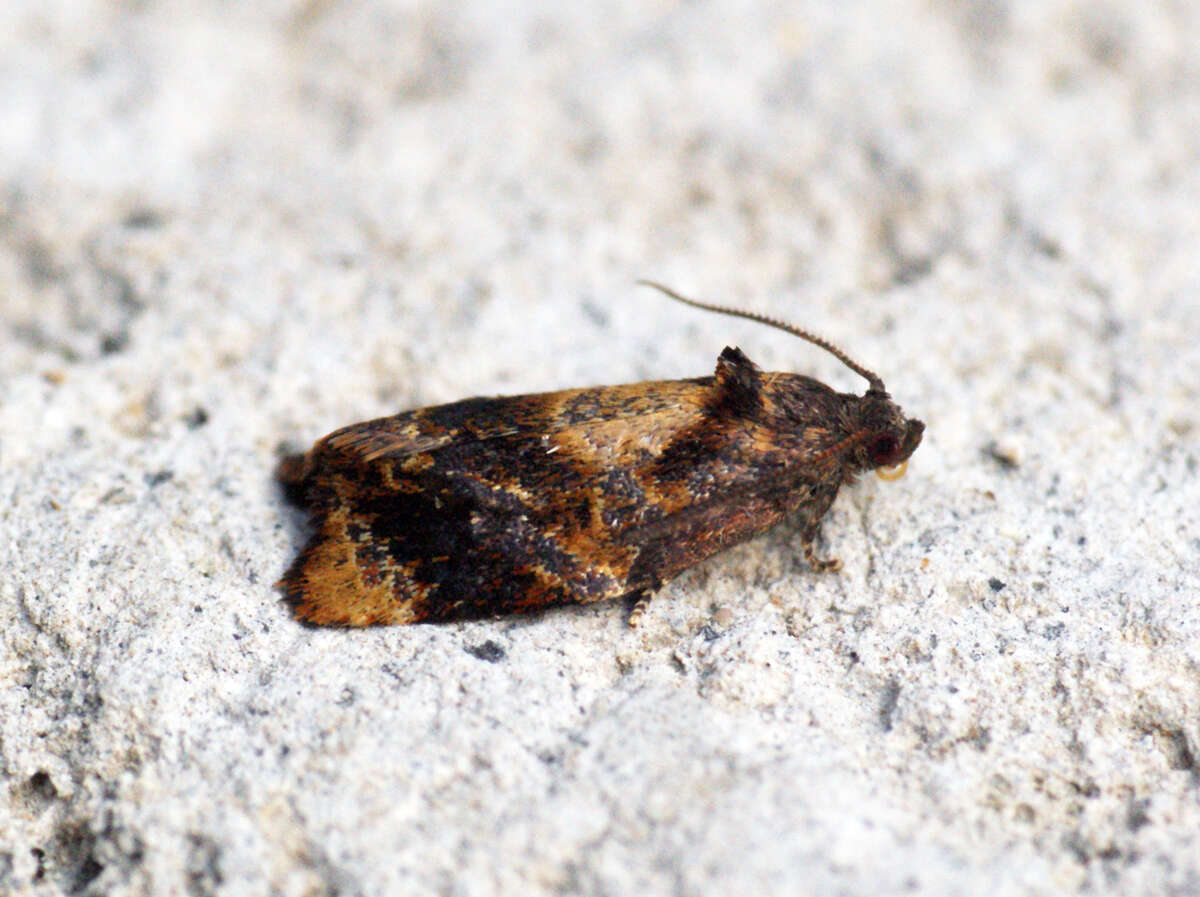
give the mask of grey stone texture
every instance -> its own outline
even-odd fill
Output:
[[[0,33],[0,892],[21,895],[975,895],[1200,894],[1200,6],[1179,2],[652,2],[607,4],[374,2],[148,3],[4,3]],[[459,625],[332,632],[298,626],[273,586],[306,534],[270,477],[281,446],[300,447],[343,423],[457,398],[707,374],[724,344],[739,345],[766,369],[801,371],[856,392],[863,383],[826,354],[780,333],[679,307],[632,285],[640,277],[793,320],[828,336],[883,376],[897,401],[929,426],[905,480],[847,488],[826,521],[824,550],[846,563],[837,576],[808,572],[788,525],[699,566],[663,589],[635,631],[615,604]]]

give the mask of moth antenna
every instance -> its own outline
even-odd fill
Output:
[[[873,372],[852,360],[847,354],[830,342],[805,330],[777,319],[743,309],[706,303],[685,297],[656,282],[642,279],[635,283],[656,289],[671,298],[684,304],[704,310],[755,321],[791,334],[805,340],[826,350],[869,383],[869,392],[886,393],[886,388],[882,380]]]

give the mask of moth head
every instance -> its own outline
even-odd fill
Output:
[[[855,435],[857,445],[853,451],[852,466],[858,470],[874,470],[881,479],[893,480],[903,476],[909,458],[921,442],[925,424],[921,420],[906,417],[885,391],[872,388],[859,400],[858,429]]]
[[[753,312],[689,299],[656,282],[641,280],[641,284],[651,287],[680,302],[700,309],[755,321],[794,335],[827,351],[868,382],[868,390],[863,397],[851,397],[849,416],[851,425],[849,435],[823,453],[818,460],[827,463],[835,460],[841,463],[847,477],[852,479],[855,472],[875,470],[882,479],[896,479],[903,475],[908,459],[920,443],[924,429],[923,421],[906,418],[901,410],[891,399],[881,378],[828,341],[796,326]],[[753,407],[758,400],[759,371],[740,351],[726,348],[718,365],[717,377],[729,395],[737,399],[741,408]]]

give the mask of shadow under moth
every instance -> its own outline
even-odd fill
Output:
[[[689,300],[659,284],[643,281],[681,303],[774,326],[824,348],[869,382],[865,395],[843,394],[806,375],[762,371],[736,347],[722,350],[713,376],[493,398],[474,398],[355,424],[322,437],[308,452],[283,458],[276,473],[292,498],[310,509],[315,533],[280,582],[298,617],[312,624],[350,626],[467,620],[622,597],[630,603],[635,626],[653,593],[678,574],[723,549],[750,539],[789,517],[797,523],[804,557],[815,570],[836,570],[840,561],[817,558],[813,546],[822,519],[841,488],[869,469],[888,479],[898,477],[922,438],[924,423],[904,416],[879,378],[830,343],[798,328],[755,313]]]

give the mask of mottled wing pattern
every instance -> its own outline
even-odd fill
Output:
[[[302,459],[285,462],[284,478],[308,480],[318,530],[282,582],[301,616],[313,622],[356,625],[470,618],[616,596],[628,592],[626,580],[638,547],[619,543],[614,528],[645,511],[646,497],[629,462],[656,456],[670,431],[701,418],[705,384],[676,382],[667,395],[620,387],[498,399],[474,399],[356,425],[331,434]]]
[[[715,377],[492,399],[472,399],[354,425],[330,434],[305,455],[286,459],[279,476],[307,493],[317,531],[281,582],[300,617],[317,624],[354,625],[467,619],[616,597],[654,588],[707,556],[771,527],[793,508],[813,505],[818,485],[772,431],[761,423],[760,372],[736,350],[727,350]]]

